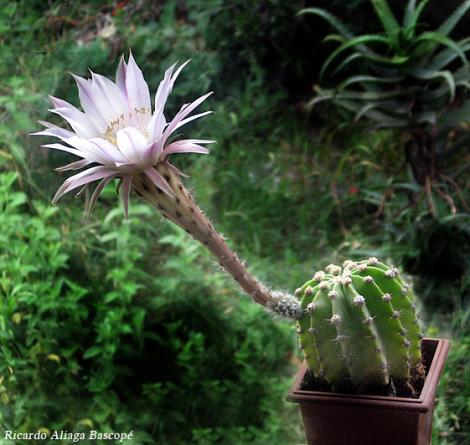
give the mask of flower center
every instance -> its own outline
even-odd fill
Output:
[[[121,124],[123,124],[125,119],[124,114],[121,114],[118,118],[110,122],[103,136],[106,139],[111,143],[116,146],[117,146],[117,140],[116,135],[117,131],[121,128]]]
[[[135,108],[133,113],[129,113],[128,115],[122,114],[114,120],[110,122],[106,130],[103,135],[104,138],[117,147],[117,139],[116,135],[119,130],[126,127],[131,126],[136,128],[146,137],[148,137],[147,127],[146,129],[148,117],[151,113],[150,109],[144,108]]]

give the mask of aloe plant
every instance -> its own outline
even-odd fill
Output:
[[[435,213],[432,196],[433,189],[448,203],[455,214],[457,208],[452,197],[446,190],[453,190],[460,200],[460,191],[454,180],[444,173],[441,167],[442,161],[470,144],[470,134],[462,129],[470,120],[470,100],[466,100],[466,94],[470,89],[470,66],[467,55],[470,50],[470,37],[456,42],[450,35],[460,20],[470,9],[470,0],[466,0],[434,31],[427,30],[421,22],[422,14],[430,0],[408,0],[401,24],[391,10],[386,0],[370,0],[382,27],[381,33],[356,35],[339,19],[327,11],[319,8],[309,8],[302,10],[299,14],[312,14],[325,20],[337,32],[326,37],[325,41],[338,42],[338,46],[324,62],[320,75],[321,86],[316,86],[316,95],[309,103],[309,108],[323,101],[331,101],[336,105],[353,113],[355,120],[366,119],[376,128],[389,128],[402,130],[406,136],[404,146],[405,159],[411,169],[415,182],[424,188],[432,213]],[[344,79],[339,76],[346,71],[354,73]],[[468,210],[467,204],[461,198],[461,205]],[[333,87],[327,87],[326,78]]]

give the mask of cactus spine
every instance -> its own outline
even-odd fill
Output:
[[[298,329],[301,347],[304,352],[309,367],[316,377],[321,377],[330,383],[334,390],[351,384],[360,390],[392,383],[396,386],[411,388],[411,384],[421,379],[422,375],[421,359],[421,334],[416,313],[415,298],[410,288],[400,277],[396,268],[387,266],[374,258],[358,262],[346,261],[342,267],[331,265],[324,271],[317,272],[312,279],[296,291],[305,314],[298,322]]]

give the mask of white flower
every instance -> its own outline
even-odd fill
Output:
[[[171,121],[167,122],[164,115],[164,107],[179,74],[189,61],[176,68],[176,64],[172,65],[165,73],[156,93],[153,114],[148,86],[131,53],[127,62],[121,57],[114,82],[93,72],[89,80],[73,75],[78,87],[80,101],[83,112],[64,100],[50,96],[54,108],[49,110],[67,120],[72,130],[62,128],[47,122],[39,121],[46,129],[33,134],[58,137],[62,143],[46,144],[42,146],[71,153],[82,159],[56,169],[62,171],[88,168],[69,178],[58,189],[53,199],[54,204],[66,193],[95,181],[100,180],[91,197],[88,210],[90,211],[104,188],[115,177],[122,178],[121,188],[124,211],[128,215],[129,197],[133,179],[136,175],[145,174],[159,189],[172,196],[172,189],[156,167],[163,164],[178,174],[183,174],[169,162],[168,155],[180,153],[208,153],[208,149],[201,145],[215,142],[208,140],[187,139],[168,142],[171,135],[188,122],[211,113],[209,111],[190,116],[194,109],[202,103],[212,92],[205,95],[188,104],[183,105]]]

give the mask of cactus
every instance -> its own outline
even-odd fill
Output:
[[[317,272],[313,278],[296,291],[305,314],[297,322],[301,348],[304,352],[309,369],[318,378],[326,380],[334,390],[352,386],[360,392],[386,385],[392,388],[407,388],[409,393],[414,393],[414,387],[422,378],[421,351],[421,333],[416,312],[415,298],[411,289],[400,277],[397,268],[387,266],[374,258],[358,262],[346,261],[342,267],[330,265],[323,271]]]
[[[178,153],[207,153],[208,149],[200,145],[214,142],[208,140],[186,139],[168,143],[170,136],[182,125],[209,113],[205,112],[188,117],[191,112],[209,96],[208,94],[183,107],[168,124],[163,114],[164,106],[178,75],[186,63],[175,70],[175,64],[167,70],[157,90],[155,111],[151,113],[149,89],[138,66],[130,54],[128,64],[122,58],[116,74],[116,83],[94,73],[90,81],[76,77],[84,113],[62,100],[52,97],[55,112],[68,121],[74,131],[64,129],[47,122],[42,122],[46,129],[34,134],[58,137],[65,144],[48,144],[44,146],[76,154],[80,160],[59,168],[63,171],[80,169],[93,164],[98,164],[68,178],[57,191],[53,203],[70,191],[101,179],[90,198],[89,211],[106,185],[117,176],[121,179],[121,190],[124,212],[127,217],[130,195],[132,190],[153,206],[167,219],[185,230],[213,254],[222,268],[231,275],[245,293],[269,311],[297,321],[301,342],[309,367],[316,376],[324,378],[337,389],[347,382],[362,388],[371,385],[408,384],[420,377],[420,333],[415,314],[414,298],[409,288],[398,276],[398,270],[386,266],[372,258],[365,262],[347,262],[341,267],[330,265],[325,272],[319,272],[297,292],[300,301],[288,293],[270,289],[250,274],[245,265],[231,249],[197,205],[179,177],[185,175],[170,163],[169,156]],[[97,96],[95,90],[103,92]]]

